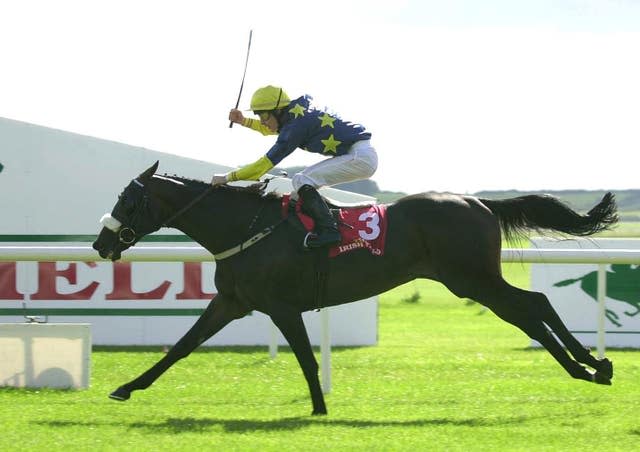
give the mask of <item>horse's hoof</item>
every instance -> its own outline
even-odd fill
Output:
[[[598,384],[608,385],[612,385],[610,378],[606,375],[599,371],[597,371],[594,375],[594,379],[593,381]]]
[[[321,410],[315,410],[312,412],[312,416],[327,415],[327,410],[325,409]]]
[[[130,391],[125,390],[122,386],[109,395],[109,398],[119,401],[125,401],[129,399],[131,394]]]
[[[596,373],[600,373],[604,376],[608,377],[609,379],[613,378],[613,366],[612,362],[608,359],[607,358],[603,358],[600,362],[600,369]]]

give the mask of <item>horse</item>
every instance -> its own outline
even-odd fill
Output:
[[[318,367],[301,314],[306,311],[347,303],[377,295],[416,278],[425,278],[441,282],[456,296],[476,301],[541,344],[572,378],[609,386],[613,377],[613,364],[607,357],[598,359],[571,334],[544,294],[521,289],[511,285],[501,276],[501,248],[503,233],[508,240],[532,230],[543,232],[555,231],[564,235],[588,236],[611,227],[618,220],[614,195],[608,193],[586,214],[579,214],[557,198],[547,195],[529,195],[500,200],[489,200],[467,195],[428,193],[408,195],[385,207],[388,226],[384,253],[376,256],[366,249],[359,249],[328,259],[325,250],[306,251],[302,245],[306,232],[293,220],[283,220],[281,195],[266,191],[266,184],[241,187],[224,185],[213,187],[208,183],[176,176],[156,175],[158,161],[124,187],[111,212],[103,217],[101,230],[92,246],[103,259],[118,260],[122,252],[134,245],[143,237],[164,227],[176,228],[210,251],[216,259],[215,283],[218,293],[189,330],[157,363],[136,378],[117,388],[108,397],[120,401],[128,400],[133,391],[146,389],[176,362],[185,357],[228,324],[255,310],[267,314],[282,333],[296,357],[309,389],[313,415],[327,414],[327,410],[318,376]]]

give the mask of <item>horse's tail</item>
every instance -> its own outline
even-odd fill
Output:
[[[557,198],[547,195],[530,195],[501,200],[479,199],[483,204],[491,210],[498,219],[505,236],[509,240],[522,236],[529,230],[534,230],[540,232],[544,230],[552,230],[576,236],[587,236],[608,229],[618,221],[617,208],[614,195],[608,191],[604,196],[602,200],[585,215],[581,215]]]

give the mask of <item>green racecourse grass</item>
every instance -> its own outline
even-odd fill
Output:
[[[92,357],[92,388],[78,391],[0,389],[0,451],[83,451],[236,450],[259,451],[428,450],[585,451],[639,450],[640,438],[640,351],[609,350],[607,354],[614,361],[613,387],[601,386],[571,379],[546,351],[529,348],[529,340],[523,333],[475,305],[455,298],[439,284],[417,280],[380,296],[379,346],[333,349],[332,393],[327,396],[329,416],[312,417],[307,388],[296,360],[288,348],[282,348],[276,360],[269,359],[266,347],[201,349],[177,364],[147,390],[135,392],[129,402],[119,403],[106,398],[113,389],[141,373],[162,356],[161,348],[95,348]],[[506,279],[521,287],[528,287],[529,264],[504,264]],[[421,294],[419,302],[405,303],[417,293]]]

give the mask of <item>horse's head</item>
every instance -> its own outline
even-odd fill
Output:
[[[155,209],[151,208],[152,201],[148,193],[146,186],[158,167],[157,162],[130,182],[120,195],[110,214],[105,214],[101,220],[103,227],[92,247],[99,252],[100,257],[114,261],[119,259],[123,251],[136,244],[142,237],[159,229],[160,225],[154,213]]]

